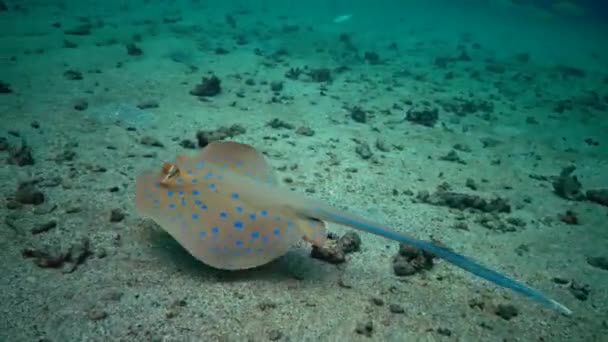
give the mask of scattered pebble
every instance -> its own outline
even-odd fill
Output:
[[[604,256],[599,256],[597,257],[587,257],[587,263],[592,266],[596,268],[602,269],[608,271],[608,257]]]
[[[30,146],[26,142],[23,138],[20,146],[9,146],[9,154],[7,159],[7,163],[19,166],[26,166],[35,164],[34,159],[32,155],[32,150]]]
[[[120,209],[116,208],[117,209],[112,209],[110,215],[110,222],[116,223],[117,222],[121,222],[125,217],[125,216],[124,212]]]
[[[140,48],[134,43],[129,43],[124,47],[126,47],[127,53],[130,56],[139,56],[143,54],[143,50]]]
[[[434,255],[415,247],[403,244],[400,244],[398,253],[393,259],[393,270],[396,276],[410,276],[422,271],[431,269],[433,266]]]
[[[586,192],[586,196],[587,200],[591,201],[604,206],[608,206],[608,189],[597,189],[595,190],[589,190]]]
[[[202,148],[206,146],[210,143],[216,141],[232,138],[242,134],[246,133],[246,129],[243,126],[236,124],[228,127],[224,126],[214,130],[201,130],[196,133],[196,137],[199,148]]]
[[[218,95],[221,91],[221,83],[220,79],[216,76],[209,77],[203,77],[202,82],[196,85],[190,92],[190,94],[195,96],[202,97],[210,97]]]
[[[506,320],[509,320],[515,317],[519,314],[518,310],[514,305],[510,304],[498,304],[495,309],[495,314],[500,317]]]
[[[438,120],[439,116],[439,112],[437,108],[432,108],[427,105],[423,105],[421,106],[414,106],[409,109],[406,114],[406,120],[407,120],[413,123],[429,127],[433,127]]]
[[[571,174],[575,171],[575,166],[564,167],[561,172],[559,176],[552,183],[554,191],[557,195],[565,199],[579,201],[585,198],[585,195],[581,192],[582,186],[577,177]]]
[[[273,329],[268,332],[268,339],[271,341],[277,341],[281,339],[283,335],[280,331],[276,329]]]
[[[52,220],[45,223],[39,224],[38,224],[31,229],[31,233],[34,235],[46,232],[56,227],[58,223],[54,220]]]
[[[370,319],[370,321],[362,322],[357,323],[355,330],[356,333],[367,337],[371,337],[373,335],[374,327],[373,323]]]
[[[581,283],[578,282],[573,280],[570,284],[569,290],[575,298],[582,301],[586,301],[588,298],[590,294],[591,290],[590,285]]]
[[[398,304],[391,303],[390,305],[389,303],[389,310],[391,313],[398,314],[404,314],[405,312],[405,310],[403,306]]]
[[[42,204],[44,202],[45,198],[44,194],[39,190],[35,186],[32,182],[26,182],[20,184],[14,196],[15,200],[21,204],[38,205]]]

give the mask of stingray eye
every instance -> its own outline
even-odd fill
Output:
[[[174,181],[180,173],[179,168],[175,165],[169,162],[164,162],[161,168],[161,172],[164,176],[163,181],[162,179],[161,184],[163,184],[167,185]]]

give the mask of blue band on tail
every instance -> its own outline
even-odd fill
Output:
[[[502,287],[507,288],[560,311],[565,314],[570,315],[572,312],[568,308],[554,300],[547,297],[540,292],[518,281],[485,267],[471,259],[445,248],[429,242],[418,240],[385,228],[356,220],[318,208],[316,211],[331,220],[377,235],[409,245],[417,247],[425,251],[433,254],[465,270]]]

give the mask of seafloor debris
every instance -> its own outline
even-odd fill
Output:
[[[420,191],[417,195],[417,199],[425,203],[453,208],[462,210],[467,209],[473,209],[488,212],[507,213],[511,212],[511,207],[506,199],[499,197],[488,200],[482,198],[476,195],[446,191],[438,191],[432,194],[427,191]]]
[[[564,168],[563,168],[559,176],[553,182],[553,188],[555,193],[559,196],[566,199],[571,200],[578,201],[583,200],[585,196],[581,189],[583,188],[581,184],[575,175],[572,175],[576,167],[574,166],[569,166]]]
[[[356,106],[350,109],[350,116],[353,121],[360,123],[366,123],[367,121],[367,116],[368,118],[366,111],[357,106]]]
[[[313,81],[318,82],[329,82],[332,80],[331,71],[327,68],[317,68],[315,69],[311,69],[308,73],[308,75]]]
[[[32,154],[32,149],[27,143],[23,138],[19,146],[9,146],[9,153],[7,161],[10,164],[21,166],[34,165],[34,160]]]
[[[361,244],[361,240],[359,236],[356,232],[349,231],[339,238],[332,234],[328,234],[328,239],[323,247],[312,246],[311,257],[325,261],[334,264],[339,264],[345,262],[347,254],[355,252],[359,250]]]
[[[608,257],[604,256],[597,256],[595,257],[587,257],[587,263],[593,267],[608,271]]]
[[[0,82],[0,94],[6,94],[11,93],[13,92],[9,84],[5,82],[1,81]]]
[[[597,203],[604,206],[608,206],[608,189],[596,189],[594,190],[588,190],[586,193],[586,197],[589,201]]]
[[[590,285],[581,283],[578,282],[573,280],[570,284],[569,290],[574,296],[576,298],[582,301],[586,301],[590,295],[591,291]]]
[[[45,199],[44,194],[35,186],[35,182],[29,181],[31,182],[23,182],[18,185],[17,190],[14,194],[14,200],[19,203],[24,204],[38,205],[43,203]]]
[[[217,76],[213,75],[210,77],[203,77],[202,82],[196,85],[190,92],[190,94],[195,96],[202,97],[210,97],[218,95],[221,91],[221,81]]]
[[[87,257],[91,255],[90,243],[88,238],[83,238],[74,243],[66,250],[56,247],[48,246],[37,248],[29,247],[22,250],[22,255],[27,258],[32,258],[37,266],[44,268],[58,268],[63,267],[63,273],[71,273],[75,271],[77,267],[85,261]]]
[[[415,247],[403,244],[400,244],[398,252],[393,259],[393,270],[396,276],[409,276],[425,270],[431,269],[434,265],[433,260],[436,257],[432,254]]]
[[[132,43],[132,42],[125,45],[128,55],[133,56],[139,56],[143,54],[143,50],[134,43]]]
[[[424,103],[418,106],[414,106],[409,109],[406,114],[406,120],[418,124],[425,126],[432,127],[436,124],[439,116],[439,112],[437,108],[431,107],[429,103]]]
[[[575,225],[579,224],[578,216],[575,212],[571,210],[567,210],[565,213],[561,214],[558,216],[560,220],[561,221],[567,224],[571,225]]]
[[[242,126],[238,124],[235,124],[230,126],[223,126],[217,129],[213,130],[201,130],[196,133],[197,142],[199,147],[202,148],[206,146],[210,143],[216,141],[234,137],[238,135],[246,133],[246,129]]]

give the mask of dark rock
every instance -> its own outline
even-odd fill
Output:
[[[9,149],[9,153],[7,161],[10,164],[21,166],[34,165],[35,163],[32,154],[32,150],[30,146],[26,142],[23,138],[20,146],[11,146]]]
[[[445,112],[452,113],[462,117],[470,114],[474,114],[480,112],[488,114],[494,112],[494,106],[492,102],[481,99],[467,98],[463,98],[457,97],[449,101],[441,101],[439,102]]]
[[[113,223],[120,222],[124,219],[125,215],[123,211],[119,209],[112,209],[110,215],[110,222],[115,222]]]
[[[459,157],[457,152],[454,150],[452,150],[443,156],[441,156],[437,159],[444,161],[453,162],[461,164],[466,165],[466,162]]]
[[[298,128],[297,128],[295,132],[297,134],[310,137],[313,136],[314,136],[315,132],[313,129],[308,126],[302,126]]]
[[[357,323],[355,330],[356,333],[367,337],[371,337],[373,334],[374,328],[373,323],[370,319],[370,321]]]
[[[500,317],[506,320],[509,320],[517,316],[519,312],[517,308],[513,305],[509,304],[499,304],[495,309],[495,314]]]
[[[403,244],[399,244],[399,253],[393,258],[393,270],[396,276],[409,276],[425,270],[430,270],[433,266],[433,259],[436,257],[432,254],[415,247]]]
[[[145,109],[159,108],[159,103],[155,100],[145,100],[143,101],[142,101],[137,104],[137,108],[144,110]]]
[[[374,52],[369,51],[364,53],[364,58],[368,63],[373,64],[377,64],[380,62],[380,58],[378,54]]]
[[[587,263],[592,266],[603,270],[607,270],[608,272],[608,257],[604,256],[600,256],[598,257],[587,257]]]
[[[74,35],[81,36],[90,35],[91,33],[92,25],[89,23],[86,23],[79,25],[69,29],[64,30],[65,35]]]
[[[83,78],[83,76],[81,72],[76,70],[68,70],[64,72],[64,77],[69,80],[82,80]]]
[[[0,11],[5,12],[3,11],[8,11],[9,8],[8,7],[4,1],[0,1]]]
[[[575,225],[579,224],[578,218],[576,213],[571,210],[567,210],[564,214],[559,215],[559,219],[563,222],[570,225]]]
[[[404,314],[405,312],[405,310],[403,306],[398,304],[392,303],[389,306],[389,310],[391,313],[398,314]]]
[[[439,117],[439,113],[437,108],[432,108],[428,106],[421,106],[419,107],[412,107],[407,111],[406,120],[418,124],[429,127],[433,127],[436,123]]]
[[[201,130],[197,132],[196,136],[199,148],[202,148],[206,146],[210,143],[216,141],[232,138],[238,135],[243,134],[247,131],[243,126],[236,124],[233,125],[229,127],[224,126],[214,130]]]
[[[355,151],[361,158],[365,160],[370,159],[373,155],[372,151],[368,143],[363,142],[359,142],[356,147]]]
[[[285,73],[285,77],[289,79],[296,80],[298,79],[302,72],[303,71],[299,68],[291,68]]]
[[[577,67],[563,65],[559,65],[555,67],[555,70],[561,75],[563,79],[576,78],[582,78],[586,77],[586,73],[584,70]]]
[[[266,124],[268,126],[274,129],[290,129],[290,130],[295,128],[295,126],[282,120],[278,118],[274,118]]]
[[[349,231],[342,236],[338,241],[338,245],[346,255],[353,252],[359,251],[361,243],[361,239],[359,235],[355,232]]]
[[[332,79],[331,75],[331,71],[327,68],[320,68],[316,69],[312,69],[308,74],[313,81],[318,82],[330,82]]]
[[[78,99],[74,102],[73,107],[74,109],[79,111],[83,111],[87,109],[88,107],[88,102],[84,99]]]
[[[128,55],[133,56],[139,56],[143,54],[143,50],[140,48],[134,43],[129,43],[125,46],[127,51]]]
[[[577,201],[583,200],[586,197],[582,191],[582,184],[578,180],[576,176],[572,175],[575,169],[575,166],[570,166],[562,169],[560,175],[552,183],[554,191],[557,195],[565,199]]]
[[[5,82],[1,81],[0,82],[0,94],[6,94],[11,93],[13,92],[9,84]]]
[[[34,184],[30,182],[26,182],[19,185],[19,186],[14,196],[16,201],[22,204],[39,205],[43,203],[45,199],[44,195],[41,191],[36,188]]]
[[[3,137],[0,137],[0,151],[7,151],[10,147],[10,145],[7,138]]]
[[[78,46],[78,44],[74,42],[70,41],[66,39],[64,39],[63,44],[64,47],[67,48],[77,48]]]
[[[57,222],[55,220],[51,220],[51,221],[45,223],[39,224],[35,226],[31,229],[31,233],[34,235],[49,231],[57,226]]]
[[[366,123],[367,121],[367,113],[359,107],[355,107],[350,110],[350,116],[355,122],[362,123]]]
[[[208,78],[203,76],[202,83],[195,85],[194,89],[190,91],[191,95],[202,97],[210,97],[218,95],[221,91],[221,80],[216,76],[214,75]]]
[[[275,92],[279,92],[283,90],[283,82],[279,81],[272,81],[270,84],[271,91]]]
[[[164,144],[157,139],[153,137],[149,136],[145,136],[140,139],[140,143],[143,145],[157,147],[164,147]]]
[[[313,246],[311,252],[311,257],[321,260],[325,261],[332,264],[340,264],[345,262],[346,260],[344,251],[339,247],[339,245],[332,240],[328,240],[323,247]]]
[[[583,284],[576,281],[572,281],[569,288],[570,292],[574,295],[574,297],[582,301],[586,301],[587,300],[591,290],[589,285],[587,284]]]
[[[183,147],[183,148],[190,149],[196,149],[196,143],[191,140],[187,139],[184,139],[180,141],[179,145]]]
[[[469,208],[479,210],[485,212],[501,212],[508,213],[511,211],[511,207],[507,200],[499,197],[489,200],[484,199],[476,195],[452,192],[448,191],[438,191],[432,195],[428,194],[428,192],[420,192],[416,198],[425,203],[449,207],[462,210]]]
[[[587,200],[597,203],[604,206],[608,206],[608,189],[596,189],[594,190],[589,190],[586,192],[586,196]]]

